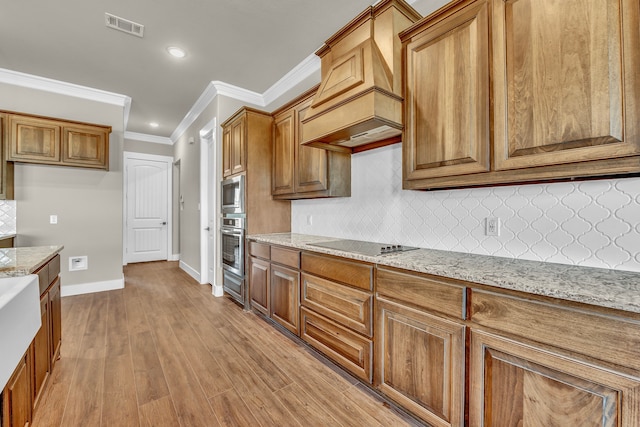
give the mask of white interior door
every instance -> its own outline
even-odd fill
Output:
[[[169,234],[170,228],[169,205],[170,171],[171,159],[152,159],[151,156],[142,155],[137,157],[130,154],[125,158],[127,230],[126,249],[126,261],[130,263],[163,260],[168,260]]]

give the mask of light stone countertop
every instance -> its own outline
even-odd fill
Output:
[[[276,234],[250,235],[248,239],[266,243],[279,245],[369,262],[384,266],[388,266],[491,286],[604,307],[640,313],[640,273],[624,271],[531,261],[429,249],[421,249],[379,256],[368,256],[312,246],[308,244],[341,239],[337,238],[289,233],[274,233]]]
[[[15,277],[23,276],[33,273],[50,259],[62,250],[64,246],[40,246],[36,247],[5,248],[0,249],[0,278]]]

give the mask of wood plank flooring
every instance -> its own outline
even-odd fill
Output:
[[[55,426],[325,426],[417,426],[416,421],[397,412],[350,376],[318,359],[310,350],[288,338],[256,314],[246,312],[227,298],[213,298],[209,285],[200,285],[178,268],[177,262],[155,262],[128,265],[125,269],[125,289],[63,298],[63,336],[61,356],[35,414],[34,427]]]

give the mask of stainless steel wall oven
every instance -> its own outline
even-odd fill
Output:
[[[223,272],[223,287],[235,300],[244,305],[245,293],[244,278],[245,274],[244,267],[244,244],[245,238],[244,217],[230,217],[226,216],[222,218],[221,233],[221,252]]]

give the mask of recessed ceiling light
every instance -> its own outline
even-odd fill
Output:
[[[155,122],[150,122],[149,125],[150,127],[155,128],[159,127],[159,124]]]
[[[186,52],[182,49],[178,47],[168,47],[167,49],[168,53],[174,57],[178,58],[182,58],[186,56]]]

